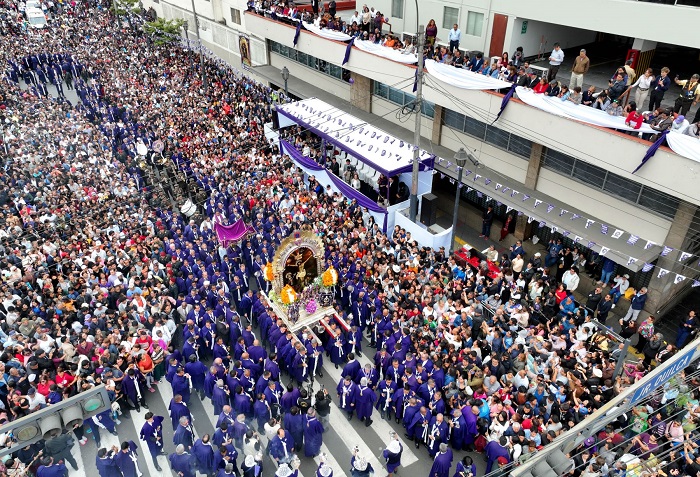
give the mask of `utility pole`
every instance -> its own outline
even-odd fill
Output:
[[[196,11],[195,4],[195,0],[192,0],[192,10],[194,17],[195,27],[200,49],[200,64],[202,79],[203,86],[205,94],[208,93],[208,84],[206,75],[204,58],[203,53],[203,47],[200,36],[199,29],[199,22]]]
[[[415,117],[414,144],[410,201],[410,220],[415,223],[417,219],[418,202],[417,193],[418,195],[419,164],[421,133],[422,109],[422,91],[424,68],[424,50],[425,30],[423,25],[419,25],[417,33],[417,47],[418,61],[416,77]]]

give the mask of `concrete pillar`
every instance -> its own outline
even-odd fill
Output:
[[[682,281],[677,285],[673,284],[677,274],[688,275],[683,272],[684,264],[678,261],[679,255],[687,242],[694,218],[698,210],[696,205],[681,201],[663,244],[675,250],[665,257],[659,257],[650,282],[648,286],[648,298],[644,309],[654,315],[663,306],[673,299],[677,290],[684,285]],[[658,279],[658,271],[663,268],[670,271],[664,276]]]
[[[533,141],[524,186],[532,190],[536,189],[544,153],[544,146]],[[531,235],[531,230],[532,224],[527,224],[527,216],[523,215],[518,215],[514,235],[518,240],[523,240]]]
[[[638,78],[644,73],[651,63],[655,53],[657,42],[643,39],[635,38],[632,47],[632,48],[640,51],[639,56],[635,67],[635,71]],[[656,72],[657,76],[658,72]]]
[[[442,125],[444,117],[444,108],[439,105],[434,105],[434,115],[432,129],[432,135],[431,139],[434,144],[441,144],[441,135]]]
[[[352,105],[366,112],[371,113],[372,80],[368,77],[359,74],[355,72],[351,72],[351,78],[353,81],[351,85],[351,96],[350,101]]]

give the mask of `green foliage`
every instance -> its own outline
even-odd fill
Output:
[[[112,11],[116,13],[117,16],[121,16],[126,15],[129,11],[133,12],[137,12],[139,10],[138,3],[139,0],[111,0],[115,3],[113,3]]]
[[[154,36],[154,40],[157,45],[164,45],[178,40],[179,35],[184,23],[184,19],[166,20],[162,18],[157,18],[154,22],[145,22],[145,30],[147,34]]]

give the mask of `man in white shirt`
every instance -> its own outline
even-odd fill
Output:
[[[35,388],[32,387],[28,389],[27,398],[30,412],[33,412],[37,410],[46,405],[46,401],[44,396],[37,392]]]
[[[559,43],[554,43],[554,48],[549,58],[549,65],[550,65],[547,78],[549,82],[550,81],[556,78],[557,74],[562,63],[564,59],[564,53],[561,48]]]
[[[613,303],[612,308],[614,308],[621,295],[624,295],[629,287],[629,274],[625,274],[621,277],[618,275],[614,280],[615,285],[614,285],[609,294],[613,296]]]
[[[580,278],[575,267],[573,267],[563,275],[562,282],[566,287],[567,291],[572,292],[577,288],[579,284]]]
[[[457,24],[454,24],[452,29],[449,32],[449,49],[450,53],[459,48],[459,44],[461,39],[461,30],[459,29]]]
[[[361,18],[358,11],[355,11],[353,16],[350,19],[348,23],[348,25],[353,25],[351,24],[356,23],[359,27],[361,24]]]

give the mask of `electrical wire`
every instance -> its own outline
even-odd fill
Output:
[[[467,110],[473,113],[473,117],[477,116],[484,120],[482,122],[490,125],[495,119],[489,111],[475,106],[456,96],[448,90],[436,80],[429,76],[425,76],[427,85],[437,90],[452,100],[453,102],[462,106]],[[538,142],[547,147],[559,151],[563,148],[577,153],[583,157],[590,156],[590,154],[570,146],[562,142],[556,142],[523,125],[501,116],[498,122],[508,124],[511,128],[523,133],[527,133],[538,138]],[[695,197],[668,187],[653,180],[654,179],[644,179],[663,188],[667,188],[679,196],[688,198],[691,203]],[[611,167],[617,167],[617,165],[599,157],[595,159]]]
[[[441,119],[441,125],[445,126],[457,140],[467,148],[471,150],[472,148],[465,143],[456,133],[451,127],[447,125],[444,119]],[[501,177],[506,180],[512,180],[512,178],[501,173],[494,169],[490,169],[494,174]],[[684,264],[685,269],[689,269],[694,271],[700,273],[700,269],[696,268],[689,264]],[[641,223],[645,223],[647,219],[634,214],[635,213],[629,213],[634,217],[639,219]],[[579,194],[598,203],[598,199],[592,197],[584,193]],[[628,253],[613,249],[610,250],[624,256],[629,256]],[[700,234],[700,230],[689,226],[690,231],[696,234]],[[492,155],[481,151],[479,153],[495,159],[501,160]],[[694,224],[699,224],[700,222],[694,218],[690,222]],[[480,139],[480,145],[483,146],[484,141]]]

